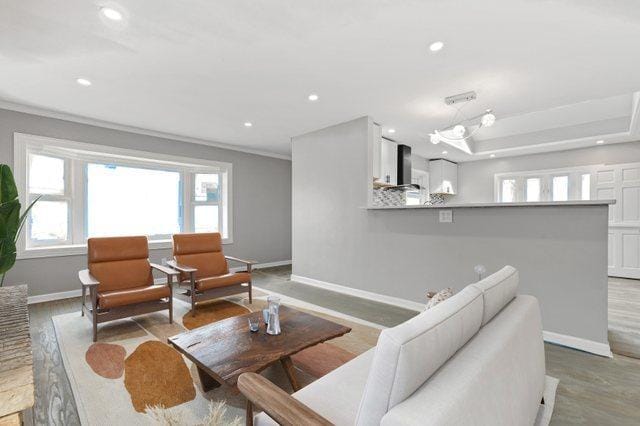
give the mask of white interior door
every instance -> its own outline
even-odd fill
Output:
[[[595,172],[595,199],[616,199],[616,204],[609,207],[608,272],[610,276],[640,279],[640,163],[600,166]]]

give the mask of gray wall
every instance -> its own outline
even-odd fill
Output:
[[[291,260],[291,161],[213,147],[148,136],[0,109],[0,162],[13,165],[13,132],[19,132],[103,145],[233,163],[233,232],[234,242],[223,247],[227,254],[255,260],[262,263]],[[77,271],[86,267],[86,255],[19,260],[14,268],[7,274],[6,283],[29,283],[29,295],[38,295],[79,289]],[[152,250],[151,259],[157,262],[170,255],[170,250]]]
[[[521,293],[537,296],[541,303],[545,330],[605,343],[607,339],[607,206],[506,207],[454,209],[454,224],[439,224],[437,210],[367,210],[367,147],[371,123],[366,117],[294,138],[292,146],[293,204],[293,273],[299,276],[424,303],[426,291],[451,286],[457,291],[475,280],[473,265],[484,264],[490,273],[509,263],[521,271]]]
[[[640,162],[640,141],[627,143],[596,146],[589,148],[565,151],[488,160],[469,162],[459,164],[458,175],[459,194],[451,200],[456,203],[479,202],[494,202],[494,174],[508,172],[582,166],[586,165]]]

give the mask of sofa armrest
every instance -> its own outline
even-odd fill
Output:
[[[261,409],[280,425],[331,425],[332,423],[302,403],[291,396],[262,376],[254,373],[244,373],[239,376],[237,384],[240,391],[250,402]]]
[[[80,281],[83,286],[96,286],[100,284],[98,280],[90,274],[89,269],[85,269],[78,272],[78,276]]]
[[[161,265],[153,263],[150,263],[152,269],[155,269],[167,275],[175,276],[181,274],[177,270]]]
[[[180,272],[189,273],[193,273],[197,272],[197,269],[184,265],[178,263],[174,260],[170,260],[166,262],[170,267]]]

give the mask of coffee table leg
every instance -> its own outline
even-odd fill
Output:
[[[291,384],[294,391],[298,391],[300,388],[295,373],[295,369],[292,361],[290,357],[286,357],[279,359]]]
[[[203,370],[199,367],[197,367],[198,375],[204,392],[207,392],[211,390],[220,386],[220,383],[210,376],[207,372]]]

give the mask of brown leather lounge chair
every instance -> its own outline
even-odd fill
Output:
[[[93,238],[88,239],[88,269],[79,271],[78,275],[82,285],[82,316],[86,313],[93,325],[93,342],[97,341],[97,324],[104,322],[167,309],[169,310],[169,322],[172,323],[172,277],[178,274],[174,269],[148,262],[148,241],[146,236],[123,237]],[[167,284],[154,285],[152,268],[167,274]],[[86,306],[86,292],[89,288],[91,307]]]
[[[252,303],[251,269],[254,262],[223,255],[221,237],[219,233],[173,234],[173,252],[174,260],[167,263],[181,273],[179,282],[188,284],[192,310],[195,314],[196,303],[229,295],[247,292],[249,296],[249,302]],[[246,265],[247,270],[240,272],[229,272],[227,260],[239,262]]]

